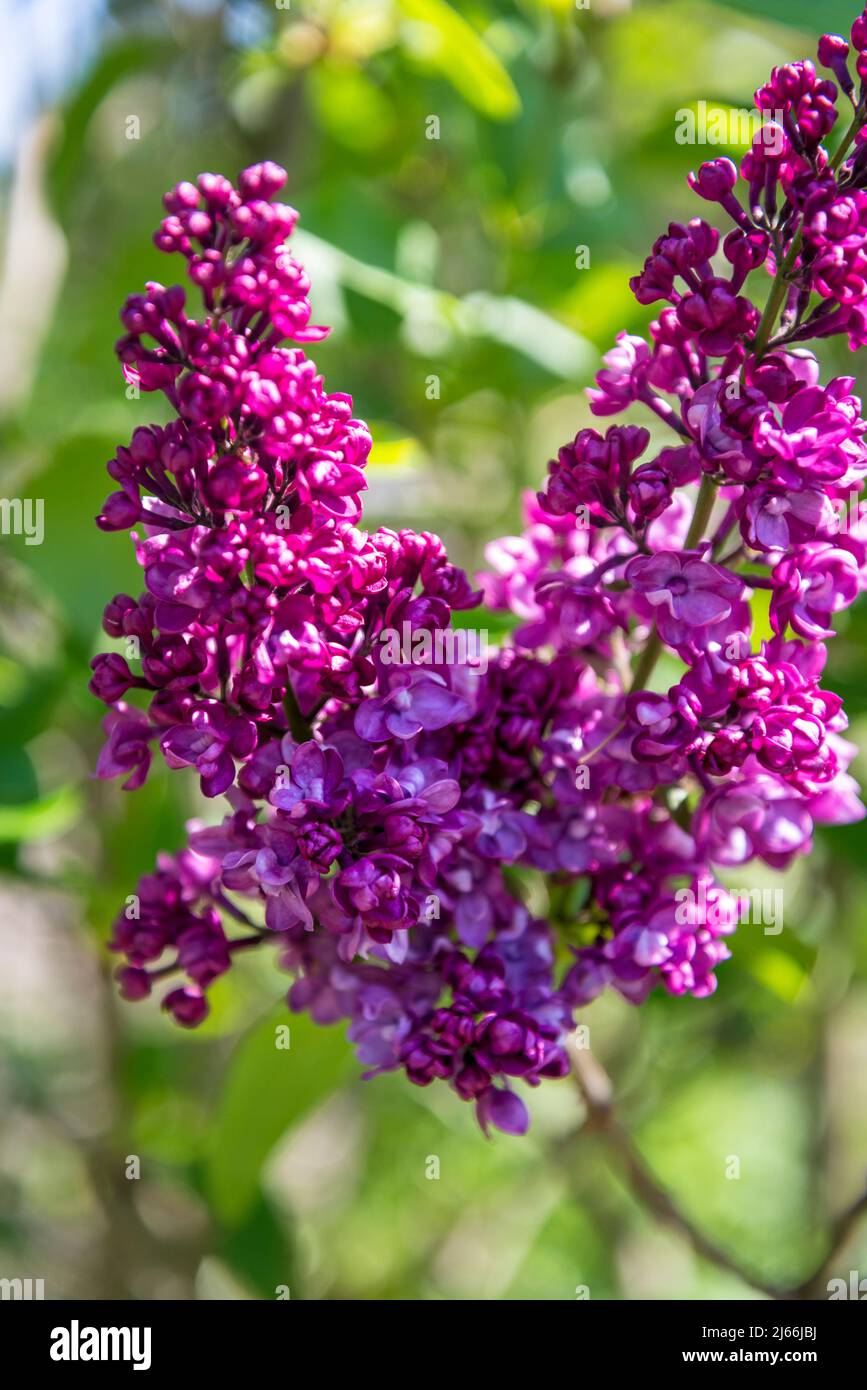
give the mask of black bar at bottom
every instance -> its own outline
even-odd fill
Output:
[[[50,1302],[0,1301],[0,1322],[7,1361],[55,1379],[125,1373],[141,1377],[192,1370],[200,1377],[212,1373],[221,1379],[235,1371],[286,1374],[298,1368],[299,1334],[324,1332],[326,1341],[308,1344],[307,1357],[318,1347],[331,1377],[338,1370],[341,1350],[347,1357],[347,1369],[357,1368],[365,1354],[385,1363],[387,1342],[376,1353],[374,1337],[390,1333],[376,1303],[238,1302]],[[614,1370],[665,1371],[679,1366],[700,1376],[709,1368],[736,1371],[742,1366],[760,1366],[769,1371],[798,1366],[829,1373],[859,1364],[866,1322],[858,1299],[827,1302],[775,1302],[579,1301],[567,1303],[527,1302],[517,1327],[511,1304],[474,1303],[473,1327],[485,1344],[476,1351],[488,1380],[500,1357],[512,1375],[516,1336],[527,1356],[546,1361],[554,1352],[550,1342],[533,1339],[551,1333],[571,1339],[557,1342],[559,1361],[566,1345],[572,1347],[576,1374],[600,1360]],[[418,1332],[424,1365],[431,1370],[442,1344],[445,1317],[460,1337],[463,1304],[435,1305],[424,1302],[418,1310],[426,1320]],[[363,1317],[363,1343],[353,1336],[355,1317]],[[400,1319],[414,1318],[407,1304],[401,1305]],[[335,1317],[341,1320],[341,1336],[334,1338]],[[455,1365],[452,1353],[441,1369]]]

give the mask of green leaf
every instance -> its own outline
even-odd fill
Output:
[[[458,629],[466,629],[486,633],[490,642],[497,644],[504,642],[512,633],[518,625],[518,619],[512,612],[502,612],[481,606],[471,609],[454,611],[451,616],[451,627]]]
[[[20,809],[22,805],[35,801],[39,795],[39,786],[32,760],[23,746],[16,746],[8,735],[9,732],[4,720],[0,719],[0,807]]]
[[[262,1166],[281,1136],[338,1086],[351,1066],[351,1053],[340,1030],[318,1027],[305,1015],[290,1015],[283,1009],[268,1016],[242,1039],[232,1059],[210,1139],[205,1188],[216,1213],[226,1226],[238,1226],[247,1216],[255,1202]],[[278,1026],[289,1026],[292,1045],[286,1050],[276,1046]]]
[[[499,59],[466,20],[443,0],[399,0],[400,9],[413,23],[422,27],[423,37],[419,58],[440,72],[470,104],[487,116],[497,120],[505,120],[515,117],[521,109],[520,98],[509,74]]]
[[[73,787],[66,786],[42,798],[20,805],[0,806],[0,843],[27,841],[59,835],[75,823],[81,812],[80,797]]]
[[[116,592],[138,593],[142,586],[142,574],[136,562],[133,543],[126,532],[108,535],[97,530],[94,520],[113,485],[105,470],[105,462],[114,455],[118,440],[105,435],[91,434],[69,437],[58,444],[48,465],[32,483],[33,493],[44,500],[46,520],[46,541],[26,555],[28,568],[54,597],[68,623],[71,634],[89,646],[108,598]]]
[[[395,124],[395,114],[388,99],[377,85],[363,72],[346,66],[324,63],[312,70],[309,77],[318,119],[325,131],[346,148],[364,153],[378,149],[390,138]]]
[[[593,266],[589,274],[578,273],[574,287],[558,304],[558,311],[574,329],[602,349],[607,350],[621,325],[634,323],[636,316],[636,303],[629,284],[630,278],[635,272],[635,264],[622,259]]]
[[[275,1300],[279,1289],[288,1287],[291,1298],[296,1292],[296,1254],[285,1216],[277,1212],[262,1193],[257,1191],[253,1202],[243,1222],[226,1233],[218,1249],[217,1253],[242,1280],[263,1300]]]
[[[172,52],[171,46],[165,42],[140,33],[106,48],[66,108],[60,130],[60,137],[51,159],[48,182],[50,195],[62,221],[65,217],[71,194],[81,176],[86,159],[87,139],[91,120],[103,101],[124,80],[141,72],[165,70]]]
[[[753,643],[757,648],[762,641],[770,641],[774,635],[774,631],[770,621],[770,594],[769,590],[755,589],[750,598],[750,603],[753,625]]]
[[[789,955],[778,949],[768,949],[755,954],[749,963],[750,973],[787,1005],[795,1004],[806,990],[809,999],[810,980],[807,971]]]
[[[772,20],[817,36],[825,32],[838,32],[847,37],[851,25],[859,10],[859,6],[851,0],[823,0],[819,7],[815,0],[725,0],[724,8],[734,9],[756,20]]]

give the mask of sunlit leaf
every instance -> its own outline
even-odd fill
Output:
[[[465,610],[455,610],[451,616],[451,626],[458,629],[467,629],[487,634],[488,640],[492,643],[501,642],[512,633],[518,624],[518,618],[510,612],[502,612],[484,607]]]
[[[419,466],[424,460],[424,451],[419,441],[411,436],[390,433],[388,426],[378,426],[376,422],[369,422],[374,442],[374,446],[370,462],[371,468],[382,467],[386,468],[399,467],[406,469]]]
[[[749,962],[750,973],[786,1004],[793,1004],[808,984],[808,977],[801,965],[788,954],[782,951],[770,949],[756,954]]]
[[[375,150],[387,140],[394,126],[394,113],[387,98],[376,84],[363,73],[353,68],[323,65],[311,74],[312,89],[316,103],[317,116],[324,129],[340,143],[350,149],[364,152]]]
[[[750,606],[753,624],[753,640],[754,646],[758,646],[764,640],[770,641],[774,635],[769,616],[771,592],[763,589],[754,589],[750,599]]]
[[[636,263],[615,261],[604,264],[594,265],[586,271],[576,271],[576,287],[558,304],[558,309],[574,328],[605,350],[612,345],[617,331],[636,318],[636,302],[629,286],[630,277],[636,273]]]
[[[61,834],[76,822],[81,812],[81,804],[78,792],[72,787],[62,787],[46,796],[22,805],[0,806],[0,842],[12,842],[43,839]]]
[[[399,0],[400,8],[409,20],[420,27],[422,39],[417,52],[423,61],[438,69],[465,99],[486,115],[499,120],[513,118],[521,109],[520,97],[505,67],[472,26],[444,0]]]

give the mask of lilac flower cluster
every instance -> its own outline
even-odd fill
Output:
[[[106,530],[134,527],[146,593],[116,596],[105,610],[105,632],[139,652],[137,664],[116,650],[95,658],[92,690],[110,706],[98,774],[141,786],[157,747],[170,768],[195,768],[203,795],[229,801],[220,824],[192,823],[187,846],[143,880],[114,927],[123,995],[141,999],[165,976],[181,976],[162,1002],[181,1025],[206,1017],[208,987],[243,949],[273,940],[294,980],[288,1002],[323,1024],[343,1018],[367,1074],[400,1067],[420,1086],[440,1078],[474,1106],[482,1126],[523,1133],[529,1117],[514,1082],[566,1074],[565,1040],[579,1009],[608,985],[638,1003],[657,985],[672,995],[710,995],[740,908],[716,874],[757,858],[778,869],[809,850],[814,826],[861,817],[841,701],[819,683],[834,619],[867,584],[867,521],[851,502],[867,471],[867,429],[850,377],[823,384],[806,339],[845,333],[853,348],[867,341],[867,12],[853,27],[857,88],[844,39],[823,37],[818,54],[834,81],[803,61],[775,70],[755,101],[783,121],[773,142],[759,136],[739,169],[723,158],[704,164],[689,183],[735,224],[724,239],[702,218],[667,228],[632,285],[639,302],[663,304],[647,338],[621,334],[589,396],[597,417],[644,406],[669,445],[634,423],[581,430],[551,463],[545,491],[526,500],[526,530],[491,544],[478,592],[429,533],[359,529],[369,435],[346,396],[328,393],[300,344],[315,340],[305,274],[284,247],[297,215],[273,200],[286,175],[271,163],[245,170],[236,186],[212,174],[170,191],[156,246],[182,255],[205,304],[202,318],[188,318],[184,290],[152,284],[125,304],[119,354],[127,379],[166,396],[177,418],[137,432],[107,467],[117,486],[97,522]],[[398,631],[441,633],[481,601],[513,618],[513,637],[476,666],[383,661],[383,636]],[[831,156],[824,148],[841,100],[852,107],[851,125]],[[752,598],[766,594],[772,637],[754,641]],[[745,293],[749,275],[765,267],[771,286],[762,312]],[[674,685],[657,679],[660,655],[681,671]]]

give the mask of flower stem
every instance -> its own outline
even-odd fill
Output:
[[[704,536],[716,497],[715,485],[709,475],[705,474],[702,479],[695,510],[684,545],[684,550],[692,549]],[[637,690],[645,688],[663,650],[663,644],[655,627],[644,648],[635,669],[630,689]]]
[[[753,350],[755,361],[759,361],[766,350],[771,333],[788,289],[789,277],[800,252],[802,243],[802,228],[799,227],[792,240],[785,258],[778,267],[772,287],[761,318],[754,342]]]
[[[631,690],[639,690],[645,688],[648,680],[653,671],[662,652],[662,642],[655,627],[642,652],[634,672],[631,686]]]
[[[699,541],[703,539],[710,517],[716,497],[716,488],[709,474],[703,474],[695,509],[684,544],[684,549],[689,550],[695,547]]]
[[[283,703],[292,736],[297,743],[303,743],[312,739],[313,733],[310,721],[303,716],[291,685],[289,685]]]
[[[772,288],[764,309],[756,335],[753,349],[755,360],[759,361],[766,350],[771,334],[788,288],[790,275],[801,249],[803,240],[803,224],[794,235],[785,258],[778,267]],[[845,157],[852,142],[864,122],[865,108],[859,104],[855,111],[851,122],[838,148],[830,162],[830,171],[836,172]]]

